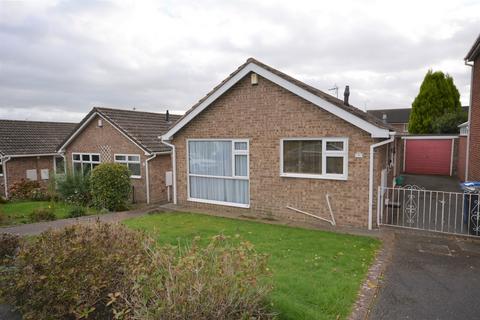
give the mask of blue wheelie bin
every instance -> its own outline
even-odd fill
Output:
[[[470,181],[468,182],[461,183],[461,187],[464,192],[464,203],[463,222],[468,228],[470,234],[480,236],[480,209],[479,204],[480,186],[480,182],[476,181]]]

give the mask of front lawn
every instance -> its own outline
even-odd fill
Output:
[[[344,319],[349,315],[361,284],[381,242],[372,238],[347,235],[245,221],[186,213],[161,213],[128,220],[123,223],[132,228],[145,230],[161,244],[186,244],[198,235],[206,243],[208,237],[219,234],[235,237],[237,234],[242,239],[252,242],[257,250],[270,255],[269,262],[273,275],[274,289],[271,295],[272,309],[279,313],[279,319]]]
[[[48,201],[12,201],[5,204],[0,204],[0,214],[5,216],[5,218],[0,220],[0,225],[14,225],[19,224],[30,223],[29,215],[34,209],[39,208],[47,208],[53,204]],[[55,215],[57,219],[67,218],[69,211],[72,207],[72,205],[62,202],[58,202],[53,205]],[[97,212],[92,209],[87,210],[87,214],[93,214]]]

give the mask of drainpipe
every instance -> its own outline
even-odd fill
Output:
[[[8,198],[8,186],[6,164],[11,158],[12,157],[2,157],[3,174],[4,178],[5,197],[7,200]]]
[[[145,163],[146,165],[146,188],[147,204],[150,204],[150,194],[149,177],[149,162],[155,158],[156,158],[157,154],[152,154],[154,155],[146,159]]]
[[[470,104],[468,112],[468,119],[467,128],[468,132],[467,137],[466,155],[465,176],[465,181],[468,181],[469,167],[470,146],[471,118],[471,113],[473,97],[473,72],[474,72],[473,68],[473,64],[469,64],[467,60],[465,60],[465,65],[468,66],[472,68],[471,72],[470,91]]]
[[[373,189],[374,171],[373,173],[374,167],[374,149],[383,145],[388,144],[394,141],[395,138],[392,136],[390,139],[379,142],[380,143],[372,144],[370,147],[370,154],[369,175],[369,198],[368,225],[368,229],[372,231],[372,225],[373,203]]]
[[[177,204],[177,193],[176,174],[176,150],[174,145],[166,142],[166,141],[163,140],[163,137],[161,137],[161,142],[172,149],[172,165],[173,185],[173,203],[176,204]]]

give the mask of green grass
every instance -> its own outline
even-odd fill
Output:
[[[372,238],[355,236],[252,222],[187,213],[162,213],[131,219],[124,222],[128,227],[145,230],[161,244],[187,244],[196,236],[200,236],[205,244],[210,236],[221,234],[232,236],[237,235],[253,243],[258,251],[269,254],[269,265],[273,273],[274,289],[270,296],[274,311],[279,312],[279,319],[345,319],[349,314],[357,296],[358,291],[380,242]]]
[[[30,223],[29,219],[29,215],[34,209],[39,208],[46,208],[51,206],[51,202],[45,201],[12,201],[5,204],[0,204],[0,214],[7,216],[5,219],[0,219],[0,225],[14,225],[19,224]],[[54,204],[54,212],[57,218],[60,219],[67,218],[69,210],[72,206],[63,202],[58,202]],[[88,209],[87,214],[94,214],[97,212],[92,209]]]

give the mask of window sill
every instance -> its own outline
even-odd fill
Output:
[[[228,202],[212,200],[201,199],[193,198],[188,197],[186,201],[195,202],[210,204],[220,205],[234,207],[246,208],[250,208],[250,205],[248,204],[244,204]]]
[[[348,177],[347,176],[339,175],[325,175],[305,174],[286,173],[282,173],[281,172],[280,177],[287,178],[301,178],[308,179],[329,180],[334,180],[347,181]]]
[[[143,177],[139,176],[130,176],[131,179],[140,179]]]

